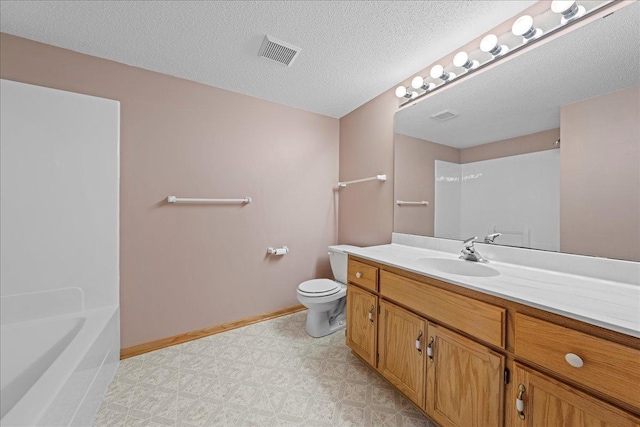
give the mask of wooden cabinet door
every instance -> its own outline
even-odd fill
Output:
[[[378,368],[382,375],[416,404],[424,409],[425,384],[426,336],[427,321],[422,318],[386,301],[380,301],[380,308],[378,348],[379,357]]]
[[[640,427],[640,419],[565,384],[516,363],[513,378],[513,394],[507,401],[508,409],[512,420],[511,425],[519,427],[544,427],[548,426],[561,427]],[[521,387],[525,388],[521,394],[522,412],[517,407],[516,400],[519,396]]]
[[[443,427],[475,427],[495,426],[503,426],[504,378],[505,357],[479,344],[442,327],[429,323],[428,330],[427,345],[431,346],[431,356],[427,362],[426,412]]]
[[[346,342],[349,347],[359,356],[372,366],[376,368],[376,326],[378,297],[355,286],[349,284],[347,292],[347,311]]]

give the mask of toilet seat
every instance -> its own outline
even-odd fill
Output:
[[[304,296],[309,297],[322,297],[332,295],[338,293],[341,289],[340,284],[332,280],[326,279],[315,279],[313,280],[305,281],[298,286],[298,293]]]

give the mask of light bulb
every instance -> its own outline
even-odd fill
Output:
[[[416,76],[412,81],[412,87],[415,89],[422,89],[426,91],[431,90],[435,87],[435,84],[431,83],[426,84],[424,80],[425,79],[420,76]]]
[[[438,64],[438,65],[433,66],[430,71],[430,76],[435,79],[440,79],[446,82],[456,77],[455,73],[450,72],[445,74],[443,66]]]
[[[495,56],[502,55],[508,52],[508,47],[505,45],[499,45],[497,36],[493,34],[489,34],[482,39],[480,46],[481,51],[486,52],[492,54],[495,58]]]
[[[440,65],[436,65],[432,67],[430,71],[430,76],[433,78],[439,78],[443,75],[444,71],[444,67]]]
[[[516,20],[512,26],[512,33],[517,36],[522,36],[527,33],[532,29],[533,22],[533,18],[529,15],[525,15],[520,17]]]
[[[553,0],[551,7],[551,9],[554,13],[558,13],[563,15],[561,22],[563,24],[582,16],[586,13],[586,9],[582,6],[578,6],[575,0]]]
[[[453,63],[456,67],[463,67],[468,61],[468,54],[463,51],[458,53],[454,56]]]
[[[529,41],[536,37],[540,36],[542,34],[542,30],[533,27],[533,18],[529,15],[523,15],[517,19],[514,23],[512,27],[512,33],[516,36],[522,36],[525,42]]]
[[[572,9],[575,8],[577,9],[576,1],[574,0],[553,0],[551,6],[551,10],[555,13],[561,13],[563,14]]]
[[[453,62],[454,66],[464,68],[468,70],[472,69],[478,66],[479,62],[475,60],[471,61],[467,53],[463,51],[457,53],[454,57]]]
[[[493,34],[490,34],[486,36],[481,40],[480,47],[481,51],[486,52],[491,52],[497,45],[497,36]]]
[[[401,98],[406,97],[407,93],[407,91],[406,87],[402,86],[398,86],[395,91],[395,95],[399,98]]]

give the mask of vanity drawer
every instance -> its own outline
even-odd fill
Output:
[[[569,379],[627,403],[640,408],[640,350],[615,343],[574,330],[522,314],[517,313],[515,319],[515,354],[538,365],[555,372]],[[577,355],[584,364],[580,367],[571,366],[565,358],[569,354]]]
[[[464,332],[482,341],[504,348],[505,344],[505,329],[506,309],[479,301],[392,273],[385,271],[380,271],[380,295],[386,297],[440,323],[444,324]]]
[[[374,291],[374,292],[378,290],[378,268],[353,260],[349,257],[348,266],[348,281],[351,283],[356,284],[364,288]]]

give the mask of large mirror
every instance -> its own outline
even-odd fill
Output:
[[[501,233],[493,243],[536,249],[640,261],[640,30],[640,4],[636,2],[609,15],[540,45],[526,53],[508,58],[491,68],[434,92],[415,104],[399,111],[395,118],[395,169],[394,232],[458,239]]]

